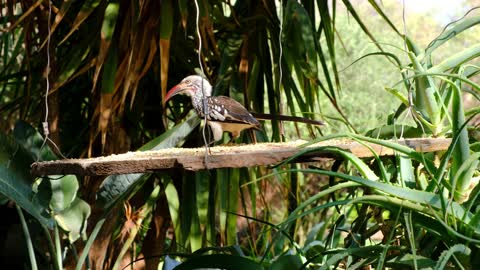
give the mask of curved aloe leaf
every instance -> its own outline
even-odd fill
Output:
[[[214,254],[212,255],[196,256],[189,259],[183,263],[174,268],[174,270],[185,270],[189,269],[210,268],[216,268],[234,270],[246,270],[244,269],[259,270],[264,269],[262,265],[250,259],[243,257],[225,254]]]
[[[470,222],[472,215],[471,213],[465,211],[465,209],[456,202],[452,202],[446,210],[442,202],[443,198],[436,194],[412,189],[408,188],[395,186],[376,181],[374,181],[356,176],[352,176],[340,173],[329,171],[313,169],[290,169],[291,172],[313,173],[336,177],[350,181],[372,188],[378,192],[385,193],[398,198],[412,202],[412,203],[426,205],[438,210],[444,209],[449,214],[456,218],[457,220],[461,220],[466,223]]]
[[[425,56],[429,56],[434,50],[457,35],[470,28],[480,23],[480,16],[475,16],[471,17],[467,17],[456,23],[451,27],[450,27],[444,31],[436,38],[430,43],[425,51]]]
[[[458,87],[453,87],[452,109],[452,128],[455,136],[459,136],[454,147],[452,155],[452,167],[451,165],[452,174],[456,176],[451,180],[456,181],[454,188],[455,188],[454,199],[460,202],[466,200],[465,193],[470,184],[474,169],[476,169],[478,162],[478,157],[474,159],[473,164],[467,162],[470,157],[470,151],[468,133],[465,124],[465,117],[461,92]]]
[[[385,266],[388,267],[392,267],[392,269],[400,269],[405,267],[409,267],[411,269],[415,269],[414,266],[417,265],[419,270],[420,269],[432,269],[435,265],[435,261],[434,261],[427,257],[425,257],[418,255],[413,256],[412,254],[403,254],[401,255],[393,258],[387,261]]]
[[[111,208],[116,202],[123,199],[135,189],[137,185],[143,183],[149,176],[149,174],[127,174],[125,175],[113,175],[106,178],[101,185],[99,190],[97,193],[97,197],[98,203],[107,209]],[[139,149],[139,151],[153,150],[173,147],[186,138],[196,126],[200,123],[200,119],[195,115],[193,115],[184,122],[179,124],[146,144]]]
[[[454,253],[461,253],[466,255],[470,255],[471,251],[472,250],[468,247],[462,244],[456,244],[445,251],[441,254],[439,259],[434,269],[436,270],[445,269],[450,258]]]
[[[310,148],[301,151],[292,156],[278,164],[273,167],[277,167],[290,162],[300,157],[309,153],[318,152],[322,152],[331,153],[340,156],[344,159],[352,163],[357,169],[362,176],[368,179],[373,180],[379,180],[378,176],[368,167],[368,165],[359,158],[353,154],[342,149],[337,147],[325,146],[320,147]]]
[[[440,107],[435,96],[437,92],[436,86],[433,82],[431,77],[425,75],[425,68],[419,60],[417,56],[410,52],[408,55],[411,61],[416,75],[420,75],[415,80],[415,91],[414,102],[416,109],[421,112],[423,117],[428,118],[429,122],[432,126],[432,131],[435,136],[438,133],[440,121]]]
[[[464,63],[470,60],[479,56],[480,54],[480,44],[477,44],[470,47],[447,58],[438,64],[426,70],[426,73],[441,73],[451,69],[455,68]]]
[[[480,159],[480,153],[475,153],[468,158],[458,169],[455,174],[452,186],[455,186],[455,191],[454,196],[455,200],[461,203],[468,200],[470,194],[474,187],[471,187],[470,185],[473,179],[474,173],[479,171],[477,170]]]

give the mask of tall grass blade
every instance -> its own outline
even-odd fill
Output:
[[[19,215],[20,220],[25,238],[30,261],[30,265],[32,270],[37,270],[38,268],[36,260],[35,253],[33,246],[32,241],[27,224],[27,223],[21,209],[17,203],[16,208],[17,212]],[[62,257],[58,256],[56,256],[60,258]]]

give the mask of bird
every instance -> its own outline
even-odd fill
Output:
[[[203,119],[206,114],[207,125],[211,128],[215,142],[221,140],[224,132],[229,132],[231,135],[231,142],[238,138],[243,130],[250,129],[262,130],[260,122],[241,104],[232,98],[225,96],[212,96],[212,87],[208,80],[198,75],[191,75],[184,78],[180,83],[176,85],[168,91],[163,101],[164,105],[174,96],[179,95],[185,95],[190,97],[194,109],[197,115]],[[204,102],[204,96],[205,98],[205,105]]]

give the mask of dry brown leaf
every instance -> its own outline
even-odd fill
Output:
[[[61,82],[56,82],[51,89],[50,88],[49,94],[51,94],[55,93],[58,89],[86,72],[94,66],[95,66],[96,59],[94,58],[92,59],[91,59],[89,63],[84,66],[79,70],[65,80]]]
[[[110,118],[112,114],[112,109],[111,105],[112,103],[113,93],[103,93],[101,94],[100,103],[100,115],[98,125],[101,135],[101,139],[102,149],[106,143],[106,138],[107,130]]]
[[[43,0],[39,0],[30,6],[26,12],[21,15],[19,19],[14,22],[11,26],[5,29],[4,28],[0,28],[0,32],[9,32],[15,28],[20,23],[32,13],[36,8],[42,4]]]
[[[94,9],[95,11],[96,6],[91,9],[87,10],[85,10],[81,9],[77,15],[74,21],[70,30],[66,36],[60,41],[58,45],[60,45],[68,39],[80,26],[88,17],[93,11]]]
[[[53,23],[51,26],[50,35],[45,39],[41,45],[39,50],[40,50],[44,47],[48,40],[53,34],[60,23],[69,9],[72,3],[72,1],[70,0],[65,0],[60,8],[60,9],[56,15]]]
[[[170,39],[160,39],[159,41],[160,53],[160,68],[161,90],[161,95],[163,101],[166,95],[167,89],[168,76],[169,60],[170,43]]]

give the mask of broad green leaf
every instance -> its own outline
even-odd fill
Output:
[[[286,16],[286,26],[285,33],[286,35],[284,39],[288,48],[284,52],[286,56],[290,59],[292,64],[297,66],[302,70],[305,77],[312,80],[316,78],[318,73],[317,53],[315,49],[315,41],[314,43],[315,33],[308,14],[304,7],[299,3],[295,1],[290,1],[287,3]],[[290,57],[287,56],[291,53]]]
[[[17,120],[15,124],[13,135],[18,143],[19,143],[33,155],[33,157],[42,161],[56,160],[57,158],[56,154],[52,151],[48,144],[44,144],[44,139],[40,133],[28,123],[21,120]]]
[[[52,219],[48,217],[46,210],[49,202],[40,198],[44,195],[35,193],[32,188],[35,179],[30,174],[30,166],[33,161],[32,156],[19,144],[10,137],[0,133],[0,193],[12,200],[36,219],[45,226],[52,227],[53,223]]]
[[[173,13],[172,0],[164,0],[161,2],[160,33],[160,39],[165,39],[169,40],[172,34],[173,28]],[[181,4],[182,1],[179,1],[179,4]]]
[[[229,179],[219,179],[219,181],[225,181],[228,185],[227,209],[226,226],[227,245],[231,246],[237,244],[237,215],[234,214],[238,212],[238,197],[241,191],[239,187],[240,177],[240,169],[229,169]]]
[[[79,186],[77,178],[75,175],[68,175],[64,176],[50,176],[52,179],[49,180],[51,185],[51,192],[52,194],[50,202],[50,208],[56,213],[63,211],[69,207],[76,197]]]
[[[200,121],[199,117],[195,115],[191,115],[188,119],[181,123],[168,130],[161,135],[155,138],[138,149],[139,151],[154,150],[169,148],[175,147],[181,142],[199,125]]]
[[[218,76],[215,85],[213,89],[213,95],[228,95],[228,91],[231,79],[232,73],[234,70],[233,65],[237,64],[234,62],[237,58],[243,41],[242,36],[234,34],[230,38],[219,44],[219,48],[221,45],[222,51],[222,56],[221,63],[218,70]]]
[[[105,209],[111,209],[116,203],[125,199],[136,190],[149,178],[150,174],[144,174],[138,173],[136,174],[112,175],[107,177],[103,182],[100,187],[97,193],[97,202]]]
[[[59,226],[68,233],[68,238],[71,243],[75,242],[78,238],[83,237],[81,238],[86,239],[87,220],[90,215],[91,210],[89,204],[79,198],[75,198],[75,199],[68,208],[58,213],[54,216]]]
[[[181,195],[177,197],[180,201],[180,207],[179,211],[180,215],[180,232],[183,237],[178,239],[180,245],[185,246],[188,239],[194,240],[191,244],[192,249],[199,249],[201,246],[201,237],[198,237],[199,224],[198,223],[198,214],[196,202],[196,186],[194,182],[195,180],[194,176],[192,172],[187,172],[182,176]],[[198,231],[191,232],[192,228]],[[176,205],[175,201],[173,204]],[[199,243],[199,238],[200,240],[200,246]],[[182,242],[179,241],[182,239]]]
[[[120,4],[116,1],[110,1],[107,5],[105,11],[101,28],[101,38],[107,41],[111,41],[115,28],[119,11]]]
[[[423,129],[418,127],[407,125],[391,124],[393,125],[387,125],[378,127],[368,131],[365,134],[365,136],[375,138],[382,139],[401,138],[399,137],[408,138],[414,138],[423,136],[425,133]],[[431,134],[428,131],[427,134]],[[429,130],[424,130],[427,131]]]
[[[220,234],[224,236],[227,235],[227,220],[228,210],[229,194],[230,196],[229,189],[230,178],[229,174],[231,170],[227,169],[218,169],[217,172],[217,189],[216,196],[217,194],[216,202],[216,206],[219,211],[218,216],[219,222],[219,226]]]
[[[194,203],[191,208],[187,205],[182,205],[184,210],[189,209],[191,212],[191,217],[189,239],[190,241],[191,251],[194,252],[202,248],[202,236],[201,225],[199,215],[199,210],[197,198],[196,185],[192,185],[190,181],[185,185],[194,186],[193,190],[196,192],[186,196],[191,196]],[[187,179],[188,181],[193,179]]]
[[[180,201],[178,193],[173,183],[169,182],[168,184],[167,182],[165,189],[165,193],[168,204],[169,212],[171,217],[172,223],[175,233],[176,238],[178,243],[183,243],[181,230],[180,225]]]
[[[119,8],[120,4],[116,1],[111,1],[107,6],[105,10],[101,28],[100,50],[96,59],[96,66],[95,70],[93,88],[95,88],[100,71],[103,66],[102,83],[101,91],[102,95],[113,93],[114,91],[116,72],[117,74],[118,57],[117,53],[118,44],[114,43],[112,47],[109,45],[111,45],[119,14]],[[109,104],[112,102],[104,102]]]
[[[101,94],[111,98],[110,94],[114,93],[115,85],[115,81],[117,70],[118,61],[117,50],[117,45],[113,44],[112,46],[109,46],[108,52],[106,58],[105,63],[97,63],[97,68],[100,68],[103,64],[103,70],[101,84]],[[111,102],[106,102],[109,104]],[[108,109],[110,108],[105,108]]]

